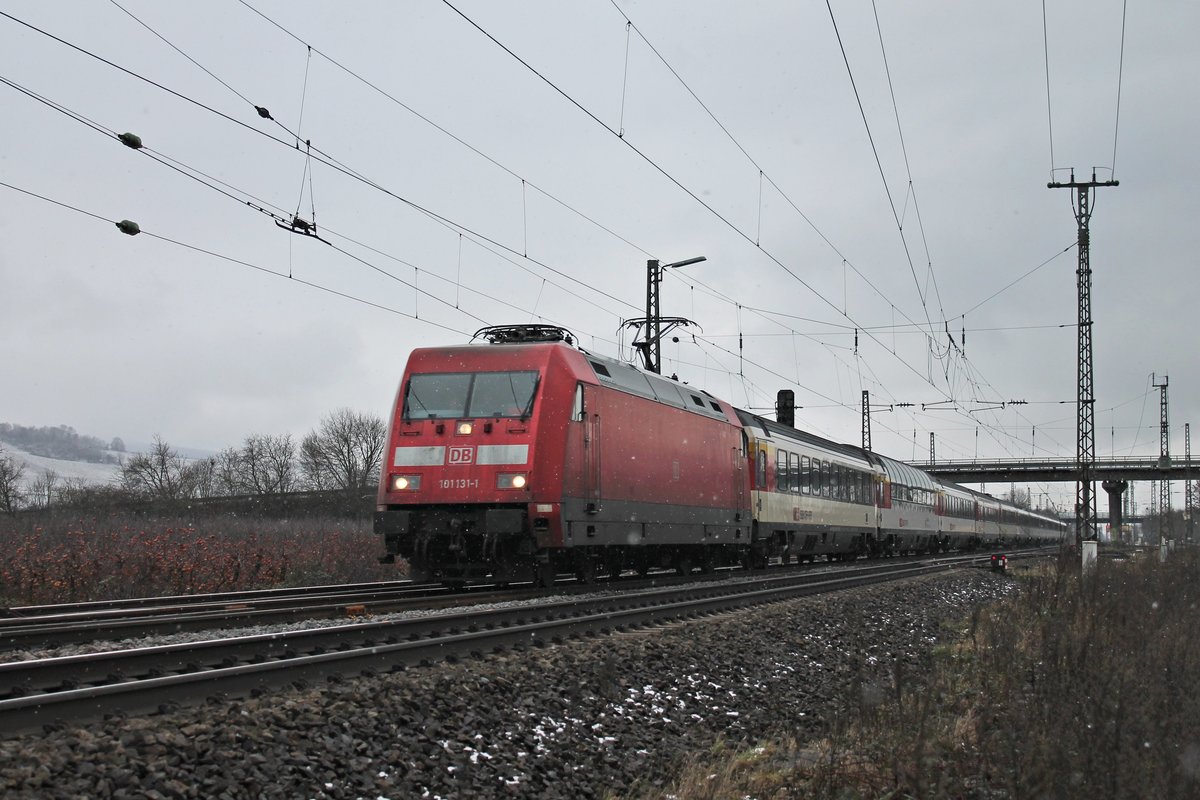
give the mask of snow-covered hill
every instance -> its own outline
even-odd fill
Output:
[[[101,485],[114,483],[119,473],[119,466],[115,464],[103,464],[73,461],[51,458],[30,454],[10,444],[0,442],[0,457],[11,457],[19,464],[24,466],[23,484],[28,487],[49,472],[53,472],[60,481],[77,480],[89,485]]]

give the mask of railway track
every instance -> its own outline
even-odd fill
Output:
[[[540,597],[558,593],[589,593],[608,583],[586,584],[563,578],[552,591],[538,590],[527,584],[501,589],[486,584],[452,589],[439,584],[395,581],[101,601],[68,604],[24,606],[0,609],[0,661],[5,651],[31,650],[102,641],[115,641],[170,634],[299,622],[316,619],[345,619],[417,609],[432,610]],[[717,575],[681,577],[665,572],[645,578],[621,578],[622,591],[740,575],[738,571],[719,570]],[[771,572],[822,569],[818,566],[773,567]]]
[[[683,584],[588,597],[567,597],[533,605],[449,612],[399,620],[369,621],[324,628],[0,664],[0,731],[18,733],[56,722],[79,723],[115,713],[144,714],[217,696],[238,696],[305,681],[337,680],[369,672],[397,671],[418,664],[483,656],[490,652],[522,648],[701,616],[800,596],[845,589],[988,563],[988,555],[956,555],[918,561],[874,562],[836,570],[745,576],[703,585]]]
[[[136,599],[50,606],[11,607],[0,620],[0,651],[49,647],[101,640],[133,638],[186,631],[208,630],[314,619],[332,619],[415,608],[441,608],[513,598],[514,592],[500,592],[486,586],[455,592],[439,585],[404,582],[388,582],[187,596]]]

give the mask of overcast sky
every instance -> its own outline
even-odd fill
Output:
[[[1122,2],[1047,2],[1048,55],[1040,4],[880,3],[814,2],[444,2],[315,3],[221,0],[203,4],[2,2],[1,11],[130,71],[125,73],[9,18],[0,16],[0,77],[59,106],[54,108],[0,83],[0,180],[100,217],[94,218],[0,186],[0,420],[27,425],[70,425],[85,434],[216,450],[256,433],[302,435],[339,406],[386,415],[411,348],[464,342],[481,325],[543,321],[570,327],[589,351],[632,358],[622,320],[644,315],[647,257],[669,262],[705,255],[708,261],[667,273],[662,313],[698,322],[664,347],[664,370],[743,407],[769,410],[780,387],[797,391],[798,425],[841,441],[859,442],[861,390],[879,404],[915,404],[873,414],[874,449],[920,463],[935,432],[939,458],[1074,456],[1076,379],[1076,234],[1069,190],[1046,188],[1052,177],[1121,181],[1095,193],[1092,232],[1097,455],[1158,453],[1158,403],[1150,373],[1170,374],[1172,451],[1183,453],[1183,423],[1200,418],[1195,388],[1195,255],[1200,249],[1196,202],[1200,5],[1189,1],[1134,4],[1127,13],[1121,73]],[[285,231],[258,209],[315,221],[326,243]],[[137,134],[147,149],[128,149],[105,131]],[[112,222],[136,220],[145,234],[124,236]]]

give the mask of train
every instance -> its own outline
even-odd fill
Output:
[[[564,572],[585,580],[664,568],[683,574],[733,565],[757,570],[772,562],[831,560],[1063,541],[1065,523],[932,476],[913,466],[855,446],[837,443],[734,406],[700,389],[582,349],[568,330],[548,324],[483,327],[467,344],[415,349],[410,354],[391,412],[373,530],[382,537],[385,562],[406,561],[412,578],[455,585],[528,581],[549,586]]]

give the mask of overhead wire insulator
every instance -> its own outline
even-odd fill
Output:
[[[117,138],[124,144],[133,149],[142,149],[143,145],[141,138],[135,134],[128,132],[120,134]]]
[[[128,220],[123,220],[114,224],[123,233],[132,236],[136,235],[140,233],[140,227],[136,222]]]
[[[261,106],[255,106],[255,110],[261,118],[273,120],[273,118],[269,110]]]

